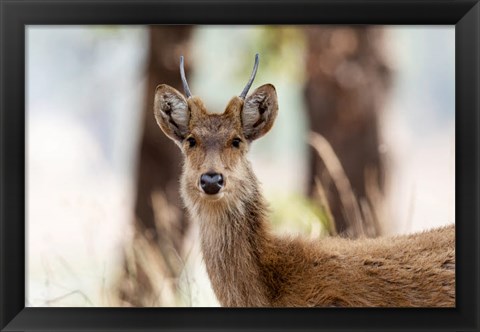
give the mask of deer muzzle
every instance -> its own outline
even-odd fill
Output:
[[[205,193],[209,195],[214,195],[218,193],[224,185],[224,180],[222,174],[211,172],[207,172],[209,173],[202,174],[200,178],[200,186]]]

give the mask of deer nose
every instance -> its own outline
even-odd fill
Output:
[[[200,185],[204,192],[209,195],[213,195],[218,193],[223,186],[224,184],[223,176],[222,175],[217,173],[209,172],[202,175],[201,175],[200,181]]]

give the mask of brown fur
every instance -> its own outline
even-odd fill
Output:
[[[336,306],[423,307],[451,307],[455,305],[455,256],[454,225],[418,234],[388,238],[350,240],[339,238],[325,238],[311,241],[296,237],[280,237],[273,234],[269,227],[266,204],[261,194],[258,182],[246,157],[250,142],[264,135],[272,127],[278,108],[274,86],[265,85],[257,89],[245,101],[235,96],[222,114],[209,114],[199,98],[193,97],[186,100],[173,88],[161,84],[157,89],[155,104],[156,119],[163,131],[179,145],[185,157],[181,182],[181,194],[191,217],[200,224],[202,249],[208,274],[217,298],[223,306],[268,306],[279,307],[302,306]],[[225,187],[213,197],[203,193],[198,184],[200,175],[211,170],[224,175]],[[188,110],[188,114],[176,114],[168,108],[179,103],[178,109]],[[234,138],[242,139],[239,148],[231,146]],[[197,143],[193,148],[189,146],[188,137],[193,137]]]

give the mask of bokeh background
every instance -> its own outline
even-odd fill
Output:
[[[193,94],[201,96],[211,112],[222,112],[230,97],[239,94],[248,80],[256,53],[260,53],[260,65],[253,88],[269,82],[275,85],[279,99],[279,115],[271,132],[252,146],[250,159],[271,207],[272,224],[278,233],[296,233],[319,238],[323,236],[368,237],[409,233],[455,222],[455,97],[454,92],[455,26],[74,26],[28,26],[26,37],[26,136],[26,306],[217,306],[199,251],[198,226],[188,220],[179,199],[178,190],[181,156],[178,148],[161,133],[154,120],[152,107],[154,88],[164,82],[181,90],[178,56],[185,55],[187,76]]]

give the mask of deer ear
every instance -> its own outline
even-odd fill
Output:
[[[170,86],[162,84],[162,85],[157,86],[155,93],[154,104],[154,115],[159,126],[167,136],[176,142],[182,141],[188,133],[188,126],[190,115],[189,109],[186,100],[180,92]]]
[[[276,90],[272,84],[265,84],[256,89],[255,91],[246,98],[241,115],[242,119],[242,124],[245,137],[249,140],[252,141],[265,135],[272,127],[278,112],[278,106]]]

